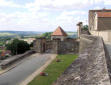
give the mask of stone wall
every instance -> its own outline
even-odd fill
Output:
[[[33,48],[36,52],[41,53],[45,52],[44,48],[45,50],[46,39],[44,38],[39,38],[35,40],[33,44],[34,44],[33,47]]]
[[[57,80],[53,85],[111,85],[110,77],[111,75],[110,76],[111,71],[110,70],[111,64],[109,56],[103,42],[102,38],[89,35],[82,35],[80,39],[80,49],[79,56],[65,71]]]
[[[79,50],[79,42],[77,40],[73,39],[71,40],[62,41],[58,42],[58,54],[67,54],[72,53],[73,54],[77,54]]]
[[[89,11],[89,20],[88,18],[89,22],[88,20],[89,24],[89,30],[95,30],[94,26],[95,28],[95,21],[94,23],[95,19],[95,11]]]
[[[67,54],[71,53],[75,54],[76,53],[77,55],[79,48],[79,41],[78,41],[75,39],[65,39],[64,41],[56,40],[51,40],[41,39],[37,39],[34,43],[34,48],[36,52],[41,53],[50,53],[63,54]]]
[[[45,50],[47,50],[44,52],[49,53],[56,53],[57,54],[58,53],[57,48],[58,50],[58,42],[57,41],[49,40],[47,41],[46,42],[46,46]]]
[[[103,17],[103,18],[98,17],[100,18],[95,18],[97,17],[96,13],[99,12],[111,12],[111,10],[89,10],[89,30],[93,31],[98,30],[98,31],[107,30],[111,30],[111,26],[110,21],[111,23],[111,18],[108,17],[108,18]]]
[[[51,36],[51,40],[55,40],[60,39],[58,40],[64,41],[64,39],[68,38],[65,36]]]
[[[90,31],[91,34],[95,36],[99,36],[102,37],[105,42],[111,42],[111,30],[106,30],[108,31]]]
[[[102,17],[104,18],[98,18],[98,28],[97,26],[98,30],[98,31],[111,30],[111,25],[110,21],[111,23],[111,18],[107,17],[109,18]]]

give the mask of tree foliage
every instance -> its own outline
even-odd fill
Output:
[[[7,50],[11,50],[11,51],[13,55],[17,54],[21,54],[25,52],[30,49],[30,45],[26,42],[22,40],[14,39],[13,42],[6,45]]]
[[[46,39],[50,39],[51,37],[52,32],[47,32],[43,34],[42,33],[42,37],[45,37]]]
[[[30,47],[33,47],[33,42],[31,42],[30,45]]]
[[[88,30],[88,25],[84,25],[83,28],[83,30]]]

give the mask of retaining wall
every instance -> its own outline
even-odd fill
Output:
[[[29,51],[28,51],[23,54],[16,55],[11,57],[4,60],[0,63],[0,68],[3,69],[4,69],[13,64],[17,61],[24,58],[25,57],[30,55],[34,53],[36,52],[32,50],[31,50]]]

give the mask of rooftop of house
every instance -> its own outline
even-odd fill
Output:
[[[11,54],[11,51],[9,50],[5,50],[1,52],[0,55],[1,56],[5,56],[7,54]]]
[[[52,36],[67,36],[67,34],[59,25],[58,27],[52,34]]]
[[[98,17],[111,17],[111,12],[97,12]]]
[[[91,11],[94,12],[111,12],[111,9],[107,9],[103,8],[104,9],[93,10],[89,10],[90,13]]]

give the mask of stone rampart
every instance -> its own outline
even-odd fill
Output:
[[[109,56],[103,42],[102,38],[90,35],[81,35],[80,42],[80,47],[79,56],[65,71],[60,77],[60,78],[57,79],[56,83],[53,84],[56,85],[111,85],[111,81],[109,80],[111,80],[110,76],[111,70],[111,65]]]

